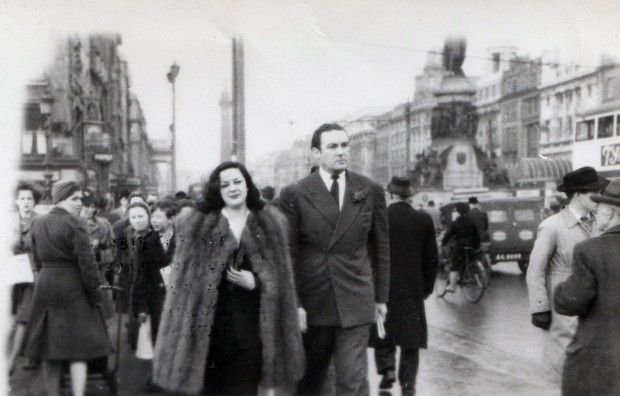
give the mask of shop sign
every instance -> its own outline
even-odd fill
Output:
[[[610,144],[601,146],[601,166],[606,167],[620,165],[620,142],[615,144]]]

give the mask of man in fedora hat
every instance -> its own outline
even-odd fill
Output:
[[[577,244],[574,250],[573,272],[567,281],[556,286],[554,300],[555,309],[561,314],[579,317],[576,335],[567,349],[567,356],[563,372],[562,395],[620,395],[620,389],[620,316],[617,311],[620,304],[620,179],[611,182],[601,194],[592,196],[591,200],[599,204],[596,217],[599,228],[604,234]]]
[[[430,215],[423,211],[414,209],[411,205],[412,187],[408,178],[394,176],[388,186],[390,204],[387,209],[388,213],[390,256],[390,286],[387,318],[385,323],[386,337],[379,340],[374,327],[370,345],[376,347],[374,352],[377,370],[383,377],[379,386],[382,390],[391,388],[396,379],[396,345],[401,347],[398,375],[403,395],[413,395],[419,363],[419,348],[427,348],[427,327],[424,304],[424,300],[432,293],[438,258],[437,245],[433,221]]]
[[[589,198],[604,188],[608,180],[600,176],[592,167],[583,167],[568,173],[563,178],[563,182],[557,190],[566,193],[569,202],[564,209],[542,221],[538,228],[536,240],[530,258],[526,280],[528,286],[529,302],[533,325],[549,332],[549,338],[543,349],[543,355],[559,379],[565,357],[566,348],[574,336],[577,324],[577,319],[562,315],[555,311],[552,306],[554,288],[569,277],[572,272],[573,250],[576,244],[591,237],[594,227],[593,213],[598,204]]]

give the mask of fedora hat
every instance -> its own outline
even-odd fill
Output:
[[[609,181],[605,178],[599,175],[593,167],[583,167],[564,174],[563,183],[558,186],[557,190],[561,192],[595,191],[599,191],[605,188]]]
[[[405,177],[393,176],[388,186],[388,190],[390,193],[404,197],[409,197],[413,195],[413,191],[410,180]]]
[[[595,202],[600,203],[604,203],[613,205],[620,206],[620,180],[612,180],[607,186],[601,194],[591,196],[590,199]]]

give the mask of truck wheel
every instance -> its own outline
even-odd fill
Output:
[[[520,260],[518,263],[519,268],[522,274],[525,275],[526,275],[528,266],[529,264],[529,260]]]

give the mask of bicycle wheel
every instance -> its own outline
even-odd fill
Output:
[[[476,303],[482,298],[485,287],[485,270],[483,264],[479,260],[475,260],[468,263],[464,274],[464,278],[462,284],[466,297],[469,302]]]
[[[449,282],[449,271],[448,267],[446,263],[440,263],[439,266],[435,282],[435,290],[438,297],[443,297],[446,293],[447,286]]]

